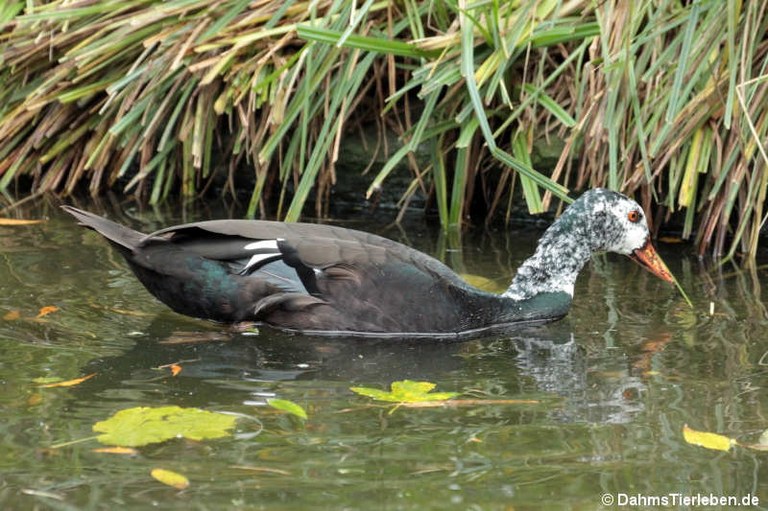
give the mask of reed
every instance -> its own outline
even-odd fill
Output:
[[[768,24],[767,1],[661,0],[639,2],[570,0],[511,1],[407,0],[396,2],[366,0],[10,0],[0,4],[0,191],[27,181],[35,192],[69,194],[85,185],[94,196],[119,183],[123,190],[155,204],[173,193],[197,198],[218,175],[232,193],[241,174],[253,176],[249,215],[265,214],[265,198],[272,197],[280,217],[297,221],[313,196],[319,216],[336,179],[335,167],[345,134],[365,123],[396,132],[403,142],[370,177],[369,197],[377,192],[403,161],[413,174],[402,203],[416,193],[432,194],[445,227],[466,222],[470,201],[485,201],[489,219],[508,217],[518,195],[532,214],[551,209],[553,199],[567,201],[569,190],[603,185],[635,195],[647,208],[656,228],[675,215],[681,218],[684,238],[695,239],[699,251],[719,255],[754,254],[766,214],[768,107]],[[555,169],[534,169],[530,155],[537,143],[554,137],[565,142]],[[431,155],[425,162],[412,157],[418,147]]]

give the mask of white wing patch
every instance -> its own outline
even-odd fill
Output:
[[[250,243],[242,247],[246,250],[251,250],[260,252],[265,251],[279,252],[278,243],[279,239],[269,239]]]
[[[250,243],[242,247],[246,250],[255,252],[239,273],[242,274],[246,274],[255,266],[257,266],[266,261],[275,260],[281,258],[281,253],[278,246],[279,239],[270,239]]]

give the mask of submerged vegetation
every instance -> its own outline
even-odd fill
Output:
[[[664,0],[638,2],[455,0],[418,1],[330,0],[9,0],[0,5],[0,190],[25,185],[37,192],[71,193],[85,184],[93,195],[115,185],[155,204],[174,191],[193,198],[214,184],[233,193],[245,175],[252,187],[249,214],[266,213],[267,200],[281,217],[296,221],[312,197],[320,214],[335,180],[338,154],[348,132],[373,125],[379,134],[373,152],[385,154],[386,163],[370,170],[369,196],[386,186],[390,173],[408,167],[412,180],[401,196],[405,206],[416,192],[432,196],[444,226],[459,224],[467,218],[470,203],[482,203],[488,219],[508,215],[519,196],[533,214],[548,209],[553,198],[567,200],[568,190],[603,185],[636,195],[657,226],[680,211],[684,238],[695,237],[700,252],[754,254],[764,216],[768,163],[764,142],[768,133],[768,17],[766,1]],[[562,154],[553,169],[533,169],[530,155],[536,146],[552,140],[562,141]],[[389,148],[387,132],[395,132],[402,145]],[[416,149],[429,157],[416,159]]]

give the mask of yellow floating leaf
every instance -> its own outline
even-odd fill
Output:
[[[70,380],[52,383],[39,385],[39,387],[47,388],[58,387],[69,387],[77,385],[95,376],[98,373],[91,373],[91,374],[78,378]]]
[[[733,439],[719,434],[694,430],[689,428],[687,424],[683,426],[683,436],[686,442],[690,444],[700,446],[709,449],[727,451],[736,443]]]
[[[16,310],[12,310],[14,311],[10,311],[3,315],[2,319],[8,321],[18,320],[21,316],[20,311]]]
[[[52,305],[41,307],[36,317],[41,318],[59,310],[60,309],[56,306]]]
[[[177,376],[182,370],[182,366],[177,364],[173,364],[169,366],[172,376]]]
[[[180,490],[186,489],[190,484],[188,478],[181,474],[167,469],[156,468],[151,471],[152,477],[162,483]]]
[[[31,225],[38,224],[43,222],[46,220],[36,219],[22,219],[4,218],[0,218],[0,226],[10,226]]]
[[[93,452],[100,453],[118,454],[125,455],[138,455],[139,451],[133,448],[115,446],[117,447],[108,447],[96,448],[92,449]]]

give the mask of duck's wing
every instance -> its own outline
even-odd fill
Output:
[[[218,261],[225,266],[239,289],[239,302],[249,308],[238,313],[244,319],[254,319],[301,330],[429,331],[449,327],[463,312],[457,309],[468,287],[453,271],[437,260],[402,244],[369,233],[325,225],[233,220],[201,222],[168,228],[148,235],[143,243],[147,245],[170,243],[185,253],[193,253],[203,258]]]
[[[228,262],[236,273],[243,275],[251,274],[270,263],[278,260],[302,273],[324,271],[336,267],[343,268],[342,273],[356,273],[358,282],[365,280],[362,274],[372,268],[379,268],[388,263],[398,263],[422,267],[429,272],[451,280],[458,279],[455,273],[442,263],[410,247],[380,236],[356,230],[320,224],[290,223],[267,221],[233,220],[217,220],[186,224],[167,228],[145,235],[139,247],[149,245],[156,241],[167,242],[205,258]]]

